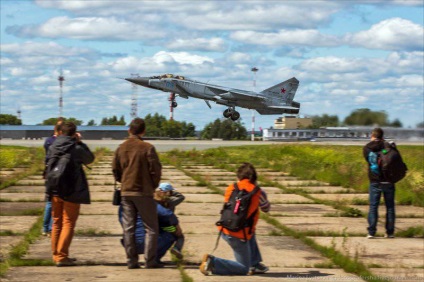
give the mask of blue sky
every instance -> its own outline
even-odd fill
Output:
[[[405,127],[414,127],[423,120],[424,20],[424,1],[407,0],[331,1],[77,1],[31,1],[1,0],[1,114],[15,114],[20,108],[23,124],[37,124],[48,118],[58,116],[59,85],[57,79],[61,68],[64,74],[64,117],[77,117],[86,123],[93,118],[98,124],[103,117],[124,115],[127,123],[130,119],[132,87],[130,83],[120,79],[134,73],[144,76],[172,73],[211,83],[240,89],[253,90],[251,67],[257,67],[256,90],[260,91],[294,76],[301,82],[294,100],[301,103],[301,116],[329,114],[338,116],[342,120],[355,109],[366,108],[377,111],[386,110],[390,120],[399,119]],[[212,110],[200,99],[179,99],[174,115],[175,120],[195,123],[197,129],[203,129],[204,125],[222,116],[223,106],[212,103]],[[169,116],[167,93],[139,87],[137,91],[138,99],[138,115],[142,117],[155,112]],[[256,127],[269,128],[278,115],[267,116],[256,113]],[[243,121],[250,130],[251,111],[239,109]]]

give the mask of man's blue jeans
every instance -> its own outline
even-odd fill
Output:
[[[369,190],[369,205],[368,222],[369,224],[368,229],[368,233],[373,236],[374,236],[377,230],[378,216],[378,210],[380,202],[381,194],[383,194],[386,207],[386,234],[390,235],[394,234],[395,224],[395,188],[394,184],[388,183],[370,183]]]
[[[51,232],[52,228],[52,222],[53,224],[52,215],[52,202],[50,201],[46,201],[45,210],[44,209],[43,227],[43,232],[47,233]]]
[[[236,261],[229,260],[216,257],[212,258],[212,273],[219,275],[245,275],[249,272],[250,266],[258,264],[262,260],[261,255],[258,248],[255,236],[253,236],[250,240],[246,241],[222,233],[222,238],[228,243],[233,250]]]

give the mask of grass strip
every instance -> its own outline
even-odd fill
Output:
[[[28,266],[26,265],[32,266],[35,261],[39,261],[37,262],[43,261],[43,263],[47,263],[47,261],[43,260],[24,260],[22,258],[27,252],[29,248],[30,244],[34,243],[36,239],[40,236],[43,222],[43,218],[41,215],[28,231],[24,233],[24,238],[16,245],[12,249],[9,253],[9,255],[4,261],[0,263],[0,277],[3,277],[8,269],[12,266]]]
[[[333,246],[328,247],[317,244],[313,239],[307,237],[303,232],[299,232],[285,226],[267,214],[261,213],[261,218],[270,224],[281,230],[284,234],[300,240],[307,245],[318,251],[324,256],[330,259],[334,264],[339,266],[345,271],[357,275],[367,281],[376,282],[389,281],[373,275],[363,263],[359,261],[357,257],[353,259],[336,250]],[[187,171],[183,168],[180,161],[173,161],[172,163],[179,169],[189,176],[196,180],[205,182],[208,188],[214,191],[220,191],[220,195],[224,192],[207,181],[201,176]],[[313,201],[325,202],[332,206],[335,204],[330,201],[324,201],[316,199],[304,193],[298,193],[303,194]],[[287,189],[279,184],[272,181],[266,181],[265,179],[266,184],[262,184],[276,186],[283,190]],[[340,209],[344,209],[346,208],[338,203],[336,206]],[[166,160],[170,162],[170,159]]]
[[[300,240],[305,244],[321,253],[324,256],[328,258],[336,265],[340,266],[344,271],[357,275],[366,281],[374,282],[378,282],[389,281],[388,279],[383,279],[377,276],[374,276],[363,263],[359,262],[356,257],[353,259],[348,256],[344,255],[340,252],[336,250],[333,246],[329,247],[323,246],[318,244],[312,239],[307,237],[303,232],[299,232],[287,227],[282,224],[277,220],[266,214],[261,213],[261,219],[265,220],[268,223],[280,229],[285,235],[293,237]]]

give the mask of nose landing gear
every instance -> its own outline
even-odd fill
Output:
[[[236,111],[234,107],[230,107],[223,112],[223,116],[226,118],[231,118],[231,120],[235,121],[239,119],[240,117],[240,113]]]

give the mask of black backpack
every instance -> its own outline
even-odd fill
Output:
[[[383,150],[379,152],[379,158],[378,162],[382,177],[386,181],[391,183],[395,183],[399,181],[405,177],[407,171],[407,167],[395,145],[385,142]]]
[[[72,193],[74,189],[73,172],[73,164],[71,151],[76,146],[74,145],[64,152],[59,152],[50,157],[46,165],[46,186],[48,194],[57,194],[61,198],[68,196]]]
[[[220,220],[216,224],[217,226],[221,226],[231,231],[237,232],[247,227],[253,228],[253,220],[257,210],[248,218],[248,212],[252,196],[256,194],[260,189],[257,185],[250,193],[245,190],[239,190],[237,183],[234,183],[234,188],[228,202],[224,204],[223,208],[221,211],[221,216]],[[246,239],[246,233],[245,236]]]

